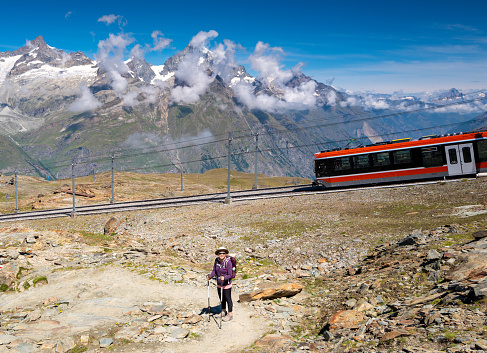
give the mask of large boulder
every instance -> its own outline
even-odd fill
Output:
[[[295,295],[301,292],[303,288],[302,284],[295,283],[290,284],[286,284],[276,288],[259,289],[259,290],[249,293],[243,293],[239,296],[240,302],[248,302],[263,299],[263,300],[268,299],[273,299],[283,297],[290,297]]]
[[[11,285],[16,279],[17,274],[19,270],[19,266],[14,262],[10,262],[0,266],[0,284],[2,287],[2,289],[5,289]]]
[[[472,235],[476,240],[480,239],[485,238],[487,237],[487,230],[480,230],[482,231],[478,231],[472,234]]]
[[[112,234],[116,232],[117,226],[118,221],[116,217],[111,217],[106,223],[104,227],[104,233],[105,235],[110,234]]]
[[[344,310],[338,312],[334,315],[333,315],[328,324],[329,328],[329,331],[333,332],[335,330],[341,328],[355,329],[360,327],[360,324],[364,321],[365,315],[363,311],[361,312],[354,310]]]
[[[487,257],[483,254],[476,254],[473,253],[466,255],[462,262],[453,272],[449,274],[446,278],[451,281],[465,281],[471,283],[477,283],[483,280],[487,275]]]

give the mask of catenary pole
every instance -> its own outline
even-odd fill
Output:
[[[74,216],[76,212],[75,201],[75,180],[74,167],[75,163],[73,161],[72,166],[72,216]]]
[[[228,142],[228,177],[227,184],[228,188],[227,192],[227,196],[225,200],[225,203],[231,203],[230,189],[231,171],[231,143],[232,139],[229,133]]]
[[[18,213],[19,211],[18,193],[18,174],[16,169],[15,172],[15,186],[16,204],[15,213]]]
[[[114,168],[114,156],[112,153],[111,160],[111,198],[110,203],[114,203]]]
[[[181,180],[181,191],[184,191],[183,178],[183,168],[182,163],[180,168]]]
[[[257,190],[258,189],[257,182],[257,171],[258,153],[258,133],[256,133],[255,136],[255,141],[256,145],[255,150],[255,168],[254,166],[255,171],[254,184],[252,188],[253,190]]]

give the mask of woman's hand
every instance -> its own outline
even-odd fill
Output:
[[[220,278],[223,283],[224,280],[224,276],[221,276]]]

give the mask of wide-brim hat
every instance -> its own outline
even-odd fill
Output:
[[[223,251],[227,254],[229,253],[228,249],[224,247],[220,247],[215,251],[215,255],[218,255],[219,252]]]

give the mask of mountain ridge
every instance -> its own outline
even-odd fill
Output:
[[[149,63],[142,57],[133,55],[127,60],[120,53],[120,48],[104,47],[93,60],[80,52],[68,54],[50,46],[40,36],[13,52],[0,53],[0,123],[4,134],[11,135],[25,153],[45,167],[44,175],[68,176],[70,172],[70,161],[77,160],[82,167],[80,173],[89,173],[95,166],[95,156],[108,156],[115,151],[126,151],[127,146],[143,146],[147,137],[152,150],[161,150],[161,160],[156,162],[150,155],[137,159],[127,158],[128,167],[148,172],[163,171],[177,171],[182,162],[188,171],[201,172],[211,167],[225,167],[227,147],[224,141],[217,142],[217,137],[241,130],[246,137],[240,137],[234,142],[233,163],[241,171],[251,171],[253,155],[240,152],[253,149],[253,133],[261,133],[258,171],[272,175],[312,176],[312,154],[327,142],[336,146],[352,138],[361,138],[368,142],[379,138],[373,134],[390,134],[404,128],[408,119],[419,127],[426,128],[432,119],[422,113],[399,118],[395,116],[375,119],[382,109],[402,109],[409,106],[425,107],[423,103],[355,96],[337,91],[334,87],[321,83],[302,73],[299,67],[286,71],[277,64],[272,72],[253,77],[233,59],[231,46],[209,50],[204,41],[192,41],[187,47],[158,66]],[[178,151],[176,141],[189,141],[203,134],[213,137],[215,142]],[[278,63],[264,49],[254,54],[253,62],[264,61],[269,65]],[[30,169],[19,155],[18,163],[3,168],[4,172],[16,168]],[[447,99],[464,98],[452,89]],[[445,112],[445,121],[457,121],[458,117]],[[109,169],[109,157],[96,166]],[[174,146],[166,156],[162,152],[168,146]],[[362,120],[362,116],[371,116],[371,120]]]

